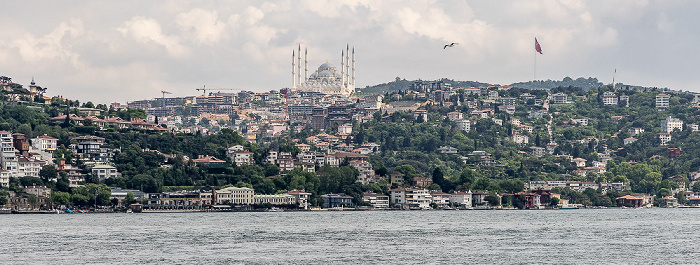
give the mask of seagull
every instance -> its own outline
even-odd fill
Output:
[[[448,47],[452,47],[457,44],[459,43],[453,43],[455,42],[448,44],[444,45],[443,49],[446,49]]]

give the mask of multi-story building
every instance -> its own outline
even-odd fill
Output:
[[[657,136],[659,137],[660,141],[660,145],[667,145],[670,140],[671,142],[672,137],[671,134],[661,132],[663,133],[658,133]]]
[[[0,169],[0,187],[9,187],[9,183],[10,173],[9,171]]]
[[[39,177],[39,173],[41,169],[46,163],[45,161],[38,160],[30,158],[24,157],[17,157],[17,176],[20,177],[28,176],[33,177]]]
[[[7,131],[0,131],[0,145],[1,151],[0,160],[0,164],[2,164],[2,170],[10,171],[10,175],[16,174],[17,168],[17,159],[15,153],[15,149],[13,143],[12,133]]]
[[[609,106],[613,106],[618,104],[618,97],[614,94],[616,93],[609,91],[605,91],[602,98],[603,102],[603,104]]]
[[[363,192],[363,202],[368,203],[374,208],[388,208],[389,206],[389,196],[381,194],[373,193],[369,192],[365,192],[364,194]]]
[[[309,205],[309,201],[311,194],[311,193],[306,192],[303,190],[293,190],[286,193],[288,194],[295,197],[298,204],[300,208],[304,209],[308,209]]]
[[[121,175],[117,170],[116,167],[104,164],[100,164],[102,165],[97,165],[93,167],[91,171],[93,176],[98,178],[100,182],[104,182],[105,179],[122,176]]]
[[[428,190],[423,189],[407,188],[391,189],[391,203],[396,207],[407,209],[413,208],[418,209],[429,209],[432,198]]]
[[[466,119],[459,119],[455,121],[457,128],[466,132],[469,132],[471,128],[471,121]]]
[[[233,204],[246,205],[255,203],[254,194],[254,189],[249,188],[245,187],[230,187],[218,190],[215,190],[214,195],[213,201],[217,204]]]
[[[669,102],[670,98],[670,96],[669,94],[661,93],[663,94],[658,94],[655,99],[655,105],[657,109],[657,110],[662,111],[668,110],[670,106]]]
[[[321,195],[320,197],[322,198],[323,202],[323,208],[328,208],[347,207],[352,206],[352,201],[353,197],[340,193],[341,194],[329,194]]]
[[[550,102],[553,104],[568,104],[572,103],[568,101],[568,95],[564,93],[558,93],[551,95],[551,97],[552,101]]]
[[[666,119],[661,121],[661,131],[663,132],[670,133],[676,129],[680,131],[684,130],[683,129],[683,121],[677,118],[673,118],[669,115]]]
[[[451,204],[458,207],[471,208],[472,206],[472,193],[471,191],[465,192],[458,192],[460,191],[452,193],[449,197],[450,203]]]
[[[39,136],[35,138],[31,139],[32,147],[39,150],[43,151],[47,151],[51,152],[56,150],[57,148],[57,143],[58,139],[50,136],[44,135],[43,136]]]

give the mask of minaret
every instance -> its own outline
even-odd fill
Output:
[[[298,54],[298,78],[297,80],[299,85],[301,85],[301,53],[300,45],[299,43]]]
[[[344,86],[346,81],[344,71],[345,67],[344,66],[344,51],[341,50],[341,82],[342,86],[343,84]]]
[[[296,55],[295,57],[295,52],[293,49],[292,60],[292,71],[293,83],[292,88],[296,88],[296,79],[295,67],[295,63]]]
[[[352,82],[353,88],[355,85],[355,53],[354,48],[353,46],[352,53]]]
[[[349,44],[346,44],[346,51],[345,56],[346,56],[345,60],[346,64],[345,66],[346,82],[349,83],[350,81],[350,69],[349,52]]]
[[[304,79],[306,83],[306,80],[308,80],[308,50],[309,49],[305,48],[305,58],[304,56],[305,62],[304,66],[305,70],[305,76],[304,74],[305,79]]]

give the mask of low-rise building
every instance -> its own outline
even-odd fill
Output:
[[[350,207],[353,205],[352,202],[353,197],[340,193],[341,194],[328,194],[322,195],[320,196],[323,201],[323,208],[333,208],[346,207]]]
[[[215,190],[214,195],[212,199],[216,204],[233,204],[246,205],[255,203],[254,196],[254,189],[245,187],[229,187],[219,190]]]
[[[391,189],[391,203],[396,207],[406,209],[429,209],[432,198],[428,191],[424,189],[407,188]]]
[[[366,193],[363,193],[363,202],[370,204],[374,208],[387,208],[389,207],[390,197],[387,195],[380,194],[368,192],[364,192]]]

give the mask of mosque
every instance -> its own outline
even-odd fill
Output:
[[[308,73],[308,53],[306,48],[304,52],[304,78],[302,82],[302,72],[301,49],[300,45],[297,53],[293,49],[292,58],[292,70],[293,84],[292,88],[297,91],[306,92],[317,92],[325,94],[342,95],[347,96],[355,92],[355,57],[354,46],[351,50],[348,44],[345,51],[341,51],[341,64],[339,69],[327,62],[322,64],[316,71],[309,76]]]

